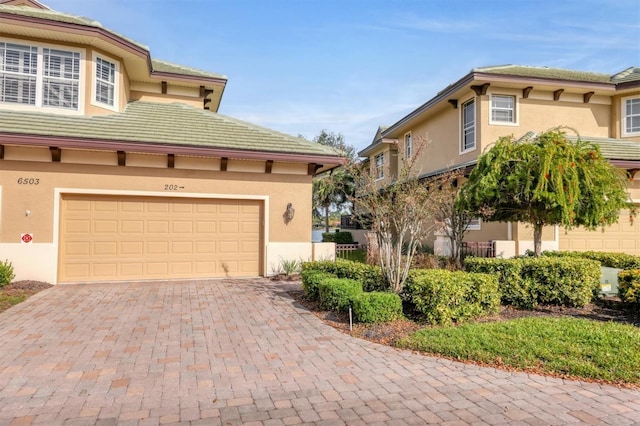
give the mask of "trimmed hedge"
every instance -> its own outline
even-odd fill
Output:
[[[361,283],[355,280],[343,278],[329,278],[320,282],[319,287],[319,299],[320,305],[323,309],[341,312],[348,311],[349,307],[352,306],[354,301],[363,291]]]
[[[618,294],[622,301],[629,303],[640,304],[640,269],[635,269],[631,270],[623,270],[618,275]]]
[[[472,273],[460,271],[435,270],[415,270],[410,273],[403,292],[403,297],[412,304],[415,311],[422,319],[434,324],[446,324],[453,321],[457,322],[495,313],[499,310],[500,299],[497,276],[488,274]]]
[[[402,304],[400,296],[394,293],[382,292],[366,292],[357,296],[354,301],[353,310],[356,320],[365,323],[380,323],[393,321],[403,317]]]
[[[351,232],[345,231],[338,231],[332,232],[322,233],[322,242],[333,242],[339,244],[349,244],[354,243],[353,237]]]
[[[385,291],[389,289],[380,267],[364,264],[359,262],[355,262],[343,259],[337,259],[334,261],[323,261],[305,262],[302,266],[302,270],[317,270],[332,274],[340,278],[354,279],[362,283],[363,289],[368,292],[373,291]]]
[[[8,284],[15,278],[14,269],[11,262],[7,260],[3,261],[0,261],[0,287],[4,286],[4,285]]]
[[[532,308],[540,304],[549,304],[580,307],[586,305],[598,294],[600,287],[601,267],[597,261],[576,257],[547,257],[506,259],[494,258],[477,258],[469,257],[465,259],[465,269],[470,272],[490,273],[498,276],[503,304],[509,304],[525,308]]]
[[[544,251],[541,255],[550,257],[571,258],[584,258],[599,261],[602,266],[623,269],[640,269],[640,256],[636,256],[625,253],[607,252],[583,251],[585,252],[571,251],[566,251],[562,252],[554,251]]]
[[[322,271],[310,269],[301,271],[301,276],[302,286],[306,297],[311,300],[318,300],[319,296],[319,287],[320,283],[327,279],[336,277],[335,275]]]

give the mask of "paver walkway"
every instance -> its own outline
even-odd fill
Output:
[[[640,391],[495,370],[417,355],[346,336],[326,325],[297,305],[287,294],[283,285],[264,280],[212,280],[208,281],[80,285],[60,285],[40,293],[0,315],[0,425],[42,425],[253,424],[422,424],[433,423],[449,425],[480,424],[544,425],[561,424],[640,424]]]

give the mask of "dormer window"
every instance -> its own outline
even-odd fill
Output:
[[[78,111],[80,105],[81,55],[78,51],[8,42],[0,42],[0,102],[9,104],[28,105],[38,107],[50,107]]]
[[[95,102],[113,107],[116,107],[116,81],[117,67],[116,63],[105,59],[102,57],[94,57],[95,69],[95,93],[94,98]]]

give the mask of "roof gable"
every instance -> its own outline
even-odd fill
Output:
[[[4,4],[8,5],[17,6],[31,7],[33,8],[50,10],[50,8],[43,4],[35,0],[0,0],[0,4]]]

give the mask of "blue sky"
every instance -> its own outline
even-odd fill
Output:
[[[227,75],[229,79],[219,112],[287,133],[311,139],[323,129],[343,134],[347,143],[362,149],[370,143],[378,126],[391,124],[476,67],[504,64],[556,67],[613,74],[631,66],[640,66],[640,0],[385,0],[41,0],[53,9],[98,20],[105,26],[150,47],[152,57]]]

